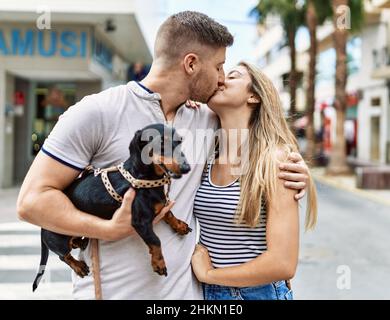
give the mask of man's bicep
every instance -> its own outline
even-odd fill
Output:
[[[63,190],[76,179],[80,172],[80,171],[73,168],[64,164],[57,160],[42,152],[39,152],[29,170],[24,181],[23,186],[24,187],[36,189],[40,189],[40,191],[45,191],[45,189],[54,189]]]

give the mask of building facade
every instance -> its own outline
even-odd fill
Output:
[[[390,164],[390,97],[390,1],[366,1],[365,24],[361,31],[350,36],[347,46],[347,55],[348,59],[347,106],[345,128],[345,138],[347,142],[347,155],[351,162],[363,165],[381,165]],[[335,64],[336,56],[332,41],[333,26],[330,22],[318,28],[317,37],[318,45],[316,88],[315,129],[323,132],[325,153],[329,155],[332,147],[332,143],[336,137],[336,114],[333,104],[335,92]],[[271,78],[279,89],[286,111],[289,105],[289,96],[285,84],[286,74],[290,72],[289,49],[280,45],[285,42],[283,32],[280,25],[271,23],[270,27],[259,40],[258,62],[263,69]],[[308,53],[309,43],[303,38],[297,37],[297,68],[303,75],[297,93],[297,110],[303,112],[306,108],[306,94],[309,58]],[[302,126],[306,123],[301,121]]]
[[[0,4],[0,162],[0,189],[20,184],[40,147],[60,116],[67,108],[88,95],[127,81],[129,66],[134,62],[148,64],[152,62],[152,56],[139,27],[131,1],[117,1],[118,6],[109,6],[102,1],[86,1],[81,4],[77,1],[69,1],[65,4],[55,0],[50,3],[50,7],[39,8],[38,2],[21,0],[13,4]]]
[[[362,66],[358,83],[358,87],[361,92],[361,99],[359,104],[358,113],[359,124],[358,133],[359,144],[358,145],[358,158],[361,162],[376,164],[390,164],[390,101],[389,97],[390,93],[390,57],[389,53],[390,17],[389,12],[386,10],[381,13],[380,19],[375,23],[366,27],[362,32],[362,58],[364,62]]]
[[[286,41],[284,31],[278,18],[276,17],[272,17],[267,20],[266,25],[261,28],[259,32],[260,36],[256,50],[256,62],[261,69],[273,82],[280,94],[284,109],[288,111],[290,103],[288,80],[291,68],[290,51],[286,45]],[[305,109],[305,94],[302,80],[302,76],[306,70],[307,60],[305,53],[307,46],[297,46],[296,63],[296,67],[298,75],[298,79],[296,108],[298,112],[303,112]]]

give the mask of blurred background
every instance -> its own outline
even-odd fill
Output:
[[[296,299],[390,299],[390,249],[390,75],[390,0],[336,0],[330,1],[308,0],[198,0],[121,0],[47,1],[23,0],[13,1],[1,0],[0,5],[0,299],[71,299],[71,282],[69,269],[54,256],[49,263],[45,282],[36,293],[31,294],[31,283],[38,265],[40,251],[39,228],[17,221],[15,204],[19,188],[32,161],[61,114],[82,97],[131,80],[141,80],[148,72],[152,59],[154,39],[159,25],[171,14],[185,10],[193,10],[205,13],[226,26],[235,37],[235,43],[227,52],[226,71],[242,59],[256,64],[272,79],[280,93],[287,118],[298,139],[300,150],[311,167],[316,180],[319,196],[319,221],[315,232],[301,233],[301,246],[298,270],[292,284]],[[302,200],[301,216],[303,220],[305,206]]]

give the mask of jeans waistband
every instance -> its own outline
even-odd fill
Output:
[[[275,281],[271,283],[262,285],[255,286],[239,287],[234,287],[226,286],[211,284],[205,284],[203,285],[207,285],[208,288],[213,289],[213,288],[218,289],[224,289],[229,290],[232,288],[239,289],[243,289],[259,287],[263,287],[271,285],[274,285],[275,287],[279,287],[283,285],[285,285],[290,289],[291,289],[289,281],[281,280],[279,281]]]

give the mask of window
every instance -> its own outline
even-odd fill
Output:
[[[371,106],[381,106],[381,98],[379,97],[373,97],[375,98],[371,98]]]

